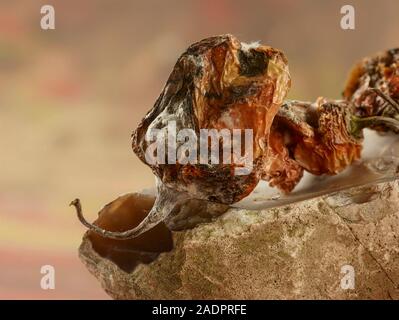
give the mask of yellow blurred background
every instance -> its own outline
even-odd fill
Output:
[[[338,98],[351,65],[362,57],[384,49],[399,46],[399,0],[328,1],[312,0],[294,1],[282,0],[266,1],[152,1],[36,0],[6,1],[0,0],[0,299],[104,299],[108,297],[78,259],[77,250],[84,230],[68,203],[76,197],[81,197],[87,217],[94,220],[101,207],[121,194],[153,186],[154,179],[149,169],[136,158],[130,148],[130,134],[155,101],[178,57],[191,43],[212,35],[230,33],[247,42],[259,40],[263,43],[282,49],[289,59],[292,81],[291,98],[314,100],[319,96]],[[54,265],[56,273],[56,290],[41,290],[40,285],[40,267],[47,264]],[[340,9],[345,4],[352,4],[356,11],[356,30],[340,29]],[[55,30],[41,30],[40,25],[40,7],[46,3],[55,7]]]

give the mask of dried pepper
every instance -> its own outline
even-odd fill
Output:
[[[328,174],[333,175],[340,172],[355,160],[360,158],[361,146],[361,139],[350,134],[351,114],[349,104],[345,101],[330,101],[320,98],[315,104],[305,102],[293,101],[284,104],[275,118],[271,132],[271,136],[281,136],[285,138],[273,141],[277,146],[272,143],[272,148],[279,157],[278,166],[274,158],[269,159],[266,163],[272,162],[276,167],[272,175],[268,177],[274,185],[284,192],[290,192],[300,180],[304,170],[316,175]],[[282,173],[276,180],[275,171]]]
[[[320,97],[315,103],[295,101],[283,102],[290,87],[290,77],[286,58],[281,51],[267,46],[241,43],[232,35],[224,35],[205,39],[192,45],[179,58],[160,96],[132,136],[133,150],[142,161],[150,166],[157,178],[158,195],[154,205],[145,219],[136,228],[122,232],[110,232],[84,220],[79,200],[73,202],[77,210],[79,218],[88,228],[102,236],[117,239],[130,239],[139,235],[163,221],[180,220],[171,218],[174,208],[192,199],[215,202],[221,204],[233,204],[251,193],[261,179],[287,193],[293,190],[306,171],[316,175],[335,175],[360,158],[363,138],[362,129],[367,127],[381,131],[399,131],[399,49],[390,50],[371,58],[366,58],[354,68],[344,92],[344,100],[328,100]],[[146,152],[150,146],[147,133],[157,130],[165,135],[162,130],[172,122],[175,130],[191,129],[198,136],[203,128],[210,130],[252,130],[253,145],[251,152],[252,167],[248,174],[240,175],[234,174],[238,164],[231,161],[236,155],[233,149],[227,153],[220,151],[217,156],[231,159],[226,163],[214,163],[207,153],[206,162],[184,161],[175,151],[187,143],[176,138],[176,133],[167,133],[168,157],[161,161],[149,162]],[[218,137],[219,151],[229,137]],[[247,153],[241,154],[242,140],[240,140],[240,157],[247,158]],[[160,154],[158,149],[154,156],[159,160]],[[191,160],[199,160],[196,152]]]
[[[270,135],[276,137],[272,146],[275,155],[267,160],[266,164],[274,166],[274,170],[270,171],[268,178],[272,186],[276,186],[284,192],[290,192],[300,180],[304,170],[316,175],[335,175],[343,170],[354,161],[360,158],[363,139],[362,129],[369,128],[379,131],[392,131],[399,133],[399,49],[392,49],[364,59],[354,67],[351,72],[343,94],[345,100],[328,100],[320,98],[314,103],[295,101],[288,102],[281,107],[275,118]]]
[[[218,130],[249,129],[253,130],[253,171],[247,175],[236,175],[232,173],[237,164],[182,164],[178,161],[164,164],[150,164],[155,175],[161,179],[162,183],[176,190],[190,193],[196,198],[230,204],[238,201],[249,194],[257,185],[262,162],[267,158],[269,133],[274,117],[284,100],[290,86],[290,78],[286,59],[282,52],[273,48],[256,44],[248,45],[240,43],[236,38],[230,35],[206,39],[192,45],[178,60],[160,96],[152,109],[146,116],[133,135],[133,150],[144,163],[148,164],[145,158],[145,152],[148,147],[145,137],[147,132],[152,129],[165,127],[168,121],[175,121],[178,129],[192,128],[198,136],[201,128]]]
[[[391,120],[399,120],[399,48],[380,53],[375,56],[365,58],[355,66],[351,72],[344,91],[344,98],[353,103],[355,107],[354,115],[364,120],[360,121],[366,126],[379,131],[383,131],[392,130],[399,133],[396,122]]]

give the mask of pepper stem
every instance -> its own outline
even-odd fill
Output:
[[[359,136],[361,133],[361,129],[372,127],[378,125],[383,125],[393,130],[399,130],[399,121],[389,117],[377,116],[366,117],[362,118],[360,117],[352,116],[351,119],[351,134],[355,136]]]
[[[157,184],[157,197],[151,210],[141,223],[136,227],[132,229],[120,232],[109,231],[101,228],[94,224],[89,222],[84,218],[81,204],[79,199],[73,200],[70,205],[75,207],[78,218],[82,224],[88,228],[91,231],[103,237],[119,240],[125,240],[132,239],[151,229],[164,220],[172,211],[178,203],[187,199],[189,197],[184,193],[175,191],[168,188],[159,181]]]

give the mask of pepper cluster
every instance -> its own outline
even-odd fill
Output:
[[[281,51],[258,43],[248,44],[242,43],[232,35],[223,35],[205,39],[190,46],[179,58],[161,94],[150,111],[146,115],[132,136],[132,147],[137,156],[152,169],[157,178],[158,195],[154,205],[144,220],[135,228],[121,232],[108,231],[86,221],[83,216],[79,199],[72,202],[82,223],[94,232],[102,236],[117,239],[131,239],[150,229],[162,221],[171,220],[175,208],[191,199],[209,201],[227,205],[237,202],[251,193],[261,179],[287,193],[291,192],[302,178],[304,170],[316,175],[335,175],[360,158],[363,139],[362,129],[369,128],[382,132],[399,132],[399,49],[393,49],[363,60],[357,64],[351,73],[343,94],[343,100],[328,100],[320,97],[315,103],[296,101],[284,101],[291,85],[287,59]],[[247,175],[234,175],[235,163],[179,163],[147,163],[145,153],[148,146],[147,133],[151,130],[164,128],[171,121],[179,128],[188,128],[197,133],[202,129],[251,129],[253,133],[253,170]]]

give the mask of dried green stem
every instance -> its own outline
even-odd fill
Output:
[[[136,227],[132,229],[120,232],[110,231],[104,229],[94,224],[89,222],[84,218],[81,204],[79,199],[73,200],[69,205],[75,207],[78,218],[82,224],[92,231],[104,237],[119,240],[125,240],[132,239],[140,235],[154,227],[165,219],[172,211],[176,205],[182,201],[187,199],[187,195],[183,193],[175,191],[172,191],[165,186],[159,181],[157,197],[151,210],[141,223]]]
[[[360,117],[352,116],[351,119],[351,134],[355,136],[359,136],[362,129],[371,127],[379,125],[383,125],[393,130],[399,130],[399,121],[389,117],[377,116],[366,117],[362,118]]]

